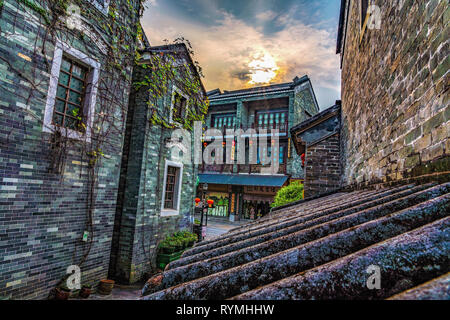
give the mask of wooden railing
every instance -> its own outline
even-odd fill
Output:
[[[205,131],[209,129],[215,129],[219,130],[224,134],[225,134],[227,129],[238,130],[236,129],[241,129],[245,131],[249,129],[255,129],[258,134],[258,130],[263,129],[267,130],[267,133],[270,133],[270,130],[274,129],[278,129],[280,133],[287,133],[288,131],[289,126],[288,125],[288,121],[283,123],[262,124],[252,123],[251,125],[247,126],[240,125],[239,127],[237,126],[223,126],[218,128],[212,127],[205,127]]]

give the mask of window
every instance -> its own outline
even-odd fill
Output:
[[[173,110],[173,115],[174,119],[180,119],[184,117],[184,113],[186,106],[187,99],[177,92],[175,92],[174,97]]]
[[[284,153],[285,155],[285,147],[283,146],[279,146],[279,164],[284,164],[285,160]]]
[[[53,59],[44,117],[43,131],[52,133],[58,128],[66,135],[71,138],[90,140],[90,128],[92,128],[95,105],[100,64],[96,61],[85,54],[57,40]]]
[[[108,11],[110,0],[89,0],[95,7],[103,13],[106,14],[108,13]]]
[[[287,121],[287,112],[285,111],[277,111],[275,112],[258,112],[257,117],[257,123],[258,127],[263,128],[280,128],[284,126]]]
[[[220,114],[218,115],[214,115],[212,119],[212,126],[215,128],[234,128],[236,123],[236,118],[234,114]]]
[[[164,180],[161,211],[161,216],[165,216],[178,215],[181,195],[182,176],[183,170],[183,165],[181,164],[166,160],[164,175]]]
[[[165,194],[164,205],[164,209],[176,209],[175,202],[175,190],[179,168],[170,166],[168,166],[167,170],[166,183]]]
[[[171,123],[175,121],[176,122],[181,123],[186,113],[186,111],[188,99],[184,94],[182,94],[180,90],[174,86],[173,88],[173,92],[171,104],[170,115],[170,121]]]
[[[58,85],[56,93],[55,107],[54,107],[52,123],[54,125],[79,131],[83,131],[83,127],[81,125],[83,105],[83,100],[85,95],[86,83],[87,82],[86,78],[89,72],[89,68],[80,64],[68,57],[63,57],[58,81]]]

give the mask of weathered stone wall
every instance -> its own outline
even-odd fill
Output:
[[[307,147],[306,150],[305,173],[304,188],[305,198],[312,197],[324,193],[335,190],[340,187],[341,176],[340,163],[340,145],[339,134],[337,133]]]
[[[449,26],[450,10],[447,0],[426,0],[422,1],[402,0],[378,0],[374,2],[381,10],[381,29],[366,30],[360,44],[360,1],[350,1],[348,20],[342,63],[342,115],[343,126],[342,139],[343,147],[344,183],[350,185],[399,180],[409,176],[417,176],[440,171],[448,171],[450,150],[450,112],[448,91],[449,83]]]
[[[87,160],[85,150],[69,143],[65,170],[63,175],[49,172],[53,152],[50,142],[52,134],[43,132],[43,120],[49,82],[49,75],[53,57],[53,45],[49,36],[44,56],[41,50],[34,50],[35,46],[42,44],[43,30],[36,21],[44,22],[42,16],[19,1],[6,0],[2,2],[0,22],[0,215],[0,295],[15,298],[46,298],[49,292],[65,275],[68,266],[80,263],[84,254],[89,253],[81,269],[81,283],[96,285],[99,280],[107,277],[121,156],[122,138],[120,134],[110,136],[103,150],[105,157],[100,159],[95,187],[95,208],[93,216],[93,232],[88,236],[92,241],[92,246],[81,240],[89,222],[87,204],[89,193],[89,177],[87,173]],[[70,45],[96,59],[104,66],[106,59],[89,35],[85,35],[82,43],[77,37],[65,39]],[[106,17],[87,3],[83,13],[88,16],[87,21],[102,30],[99,25]],[[27,80],[32,78],[39,85],[34,89]],[[100,78],[107,75],[101,67]],[[104,32],[103,37],[108,41],[110,35]],[[66,33],[62,30],[58,35],[63,37]],[[123,124],[117,122],[117,129]],[[128,100],[127,89],[124,95]],[[20,74],[13,70],[20,70]]]

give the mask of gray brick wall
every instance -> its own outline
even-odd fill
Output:
[[[35,22],[44,20],[39,14],[16,1],[5,0],[0,19],[1,34],[0,39],[0,104],[0,296],[10,295],[14,298],[45,298],[50,290],[66,273],[66,268],[70,265],[79,263],[83,254],[88,251],[89,245],[81,240],[88,221],[87,204],[89,179],[86,154],[75,144],[68,144],[66,166],[63,176],[49,171],[53,151],[50,142],[52,134],[42,132],[43,118],[53,53],[52,37],[48,38],[45,55],[39,50],[33,50],[36,42],[42,46],[42,38],[45,34],[43,26]],[[123,136],[115,133],[104,148],[105,158],[100,159],[95,187],[96,206],[93,215],[93,242],[87,259],[82,266],[82,283],[96,284],[100,279],[107,277],[117,195]],[[74,47],[103,63],[104,56],[87,34],[82,41],[68,33],[62,32],[57,34]],[[85,11],[89,21],[95,26],[103,21],[106,17],[86,3]],[[33,77],[38,89],[33,90],[25,79]],[[108,77],[107,73],[102,69],[100,77]],[[108,41],[110,35],[104,32],[103,37]],[[20,70],[20,74],[13,70]]]
[[[195,187],[197,173],[193,164],[193,156],[179,158],[179,150],[172,153],[172,149],[167,144],[174,130],[150,123],[151,111],[148,106],[148,91],[146,87],[142,87],[138,90],[133,90],[130,100],[130,114],[134,119],[128,122],[124,151],[126,157],[122,165],[121,183],[112,253],[110,276],[122,282],[133,283],[142,280],[146,280],[148,275],[156,271],[156,258],[158,242],[174,232],[183,229],[191,229],[190,217],[193,213],[193,201],[195,194]],[[174,216],[162,217],[161,212],[165,164],[166,160],[183,163],[183,171],[179,214]],[[163,114],[170,112],[171,91],[159,102],[158,107]],[[142,81],[149,70],[136,67],[133,76],[134,82]],[[193,140],[191,132],[189,139]]]

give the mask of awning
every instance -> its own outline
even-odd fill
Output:
[[[289,177],[286,175],[273,175],[241,174],[199,174],[199,183],[232,185],[253,186],[282,187]]]

